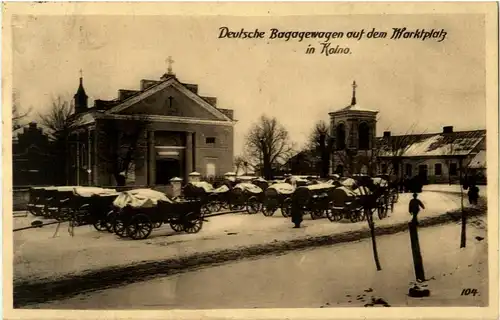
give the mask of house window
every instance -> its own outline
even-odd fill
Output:
[[[336,129],[336,144],[337,150],[344,150],[346,146],[346,138],[345,125],[341,123],[341,124],[338,125]]]
[[[216,176],[216,168],[215,163],[211,162],[210,162],[206,164],[206,176],[210,178]]]
[[[216,138],[214,137],[207,137],[206,140],[206,144],[215,144]]]
[[[436,163],[434,167],[434,172],[435,170],[434,174],[437,176],[441,176],[442,174],[442,164],[440,163]]]
[[[451,163],[450,166],[449,170],[449,174],[452,176],[456,176],[457,174],[457,164],[455,163]]]
[[[413,174],[412,169],[412,165],[410,164],[406,164],[405,169],[405,174],[410,177],[412,177]]]
[[[370,142],[369,135],[369,127],[367,123],[364,122],[359,125],[358,132],[358,148],[361,150],[368,150],[369,148]]]

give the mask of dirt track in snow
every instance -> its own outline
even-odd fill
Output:
[[[367,225],[364,229],[327,236],[319,236],[282,242],[278,241],[266,244],[251,246],[234,250],[225,250],[206,252],[183,257],[106,268],[90,271],[82,275],[62,277],[49,282],[19,282],[14,285],[14,308],[21,308],[40,303],[67,298],[80,294],[111,288],[159,277],[167,276],[238,260],[255,258],[270,254],[277,255],[293,251],[354,241],[370,237],[370,233]],[[428,217],[420,221],[420,227],[432,226],[460,220],[462,215],[458,210],[437,216]],[[387,235],[405,231],[408,227],[407,222],[390,225],[376,227],[376,235]],[[486,213],[486,203],[484,202],[477,208],[465,208],[469,218]]]

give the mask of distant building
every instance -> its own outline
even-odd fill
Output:
[[[187,180],[188,174],[195,171],[206,177],[220,176],[233,169],[233,155],[234,125],[233,110],[218,108],[216,97],[205,97],[198,94],[198,85],[183,83],[169,70],[168,74],[162,76],[160,80],[141,80],[139,90],[119,90],[117,99],[109,101],[96,100],[93,107],[87,108],[87,96],[80,77],[80,85],[75,96],[75,110],[74,121],[77,126],[69,141],[71,150],[69,156],[70,163],[68,184],[113,185],[117,183],[118,167],[125,180],[127,185],[166,185],[174,176]],[[134,151],[120,144],[118,150],[113,150],[113,141],[119,134],[128,136],[128,147],[132,144],[133,128],[142,127],[136,138]],[[114,162],[124,162],[129,156],[129,166]],[[122,152],[121,158],[116,161],[116,154]],[[116,129],[109,130],[110,122]],[[128,150],[133,154],[127,155]]]
[[[453,126],[445,126],[442,132],[438,133],[397,136],[391,136],[391,132],[385,132],[383,137],[378,138],[380,150],[378,155],[381,173],[390,173],[400,176],[414,177],[419,175],[425,183],[457,183],[461,174],[464,178],[467,174],[479,172],[486,163],[478,158],[486,154],[486,130],[462,131],[453,131]],[[408,143],[399,144],[397,150],[391,150],[391,145],[398,145],[397,140],[407,139]]]
[[[476,174],[486,177],[486,130],[454,131],[452,126],[444,126],[442,132],[426,134],[391,135],[391,132],[384,132],[383,137],[376,137],[377,111],[363,108],[358,105],[356,99],[356,85],[354,81],[353,86],[353,97],[350,105],[342,109],[330,113],[330,121],[333,149],[330,172],[342,175],[363,174],[389,174],[398,178],[419,176],[425,183],[456,183],[461,176]]]
[[[50,143],[48,135],[43,132],[42,128],[38,127],[35,122],[31,122],[28,126],[20,128],[13,132],[12,150],[13,168],[12,166],[13,178],[13,186],[49,185],[55,183],[55,169],[53,165],[54,159],[50,152]]]

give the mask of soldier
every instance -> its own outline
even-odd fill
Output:
[[[294,228],[300,228],[300,225],[303,220],[303,217],[300,205],[298,199],[298,198],[295,194],[293,195],[292,196],[291,217],[292,222],[294,225],[293,229]]]
[[[413,198],[414,199],[410,200],[409,207],[409,212],[413,217],[412,222],[416,224],[418,223],[417,220],[417,216],[420,210],[420,208],[425,209],[424,205],[423,204],[418,198],[418,194],[416,193],[413,194]]]

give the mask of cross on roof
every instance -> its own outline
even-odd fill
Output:
[[[351,105],[356,105],[356,90],[357,86],[356,81],[353,81],[352,88],[353,86],[353,94],[351,102]]]
[[[166,61],[168,65],[168,69],[167,74],[171,75],[172,73],[172,65],[175,61],[173,60],[171,56],[169,56],[166,60]]]

